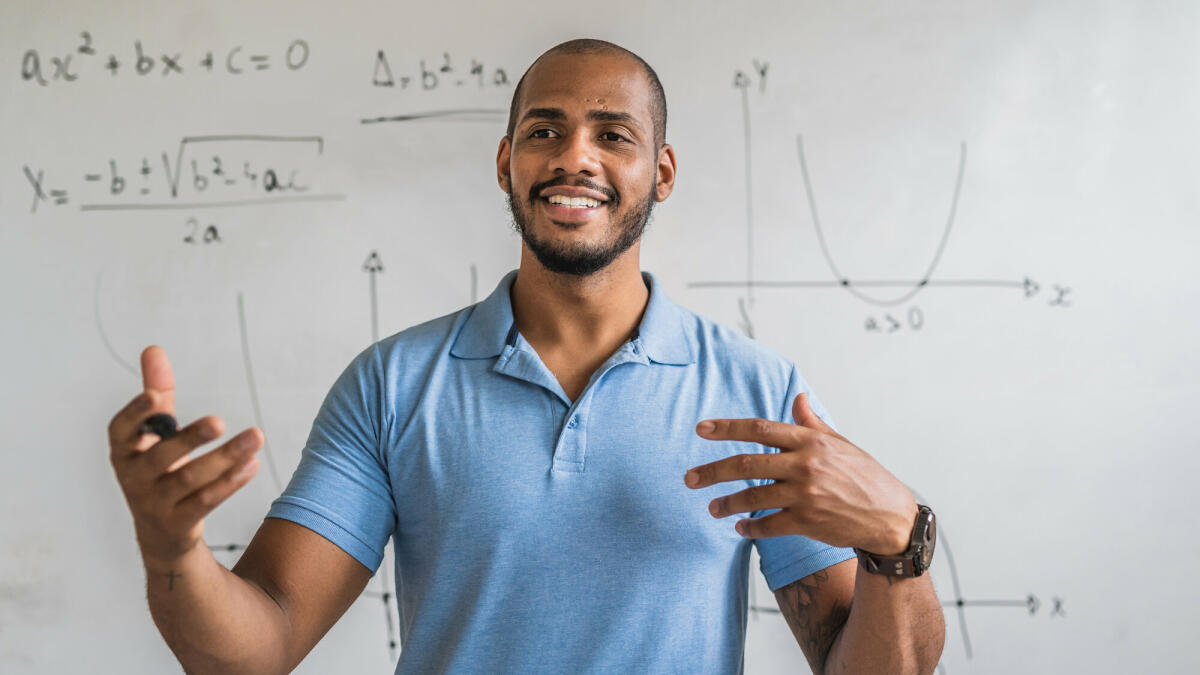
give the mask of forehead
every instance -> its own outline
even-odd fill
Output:
[[[544,57],[534,64],[525,78],[522,88],[518,122],[530,108],[563,108],[569,115],[573,109],[584,110],[595,109],[629,113],[639,120],[646,129],[650,129],[650,87],[643,69],[633,58],[620,54],[596,53],[592,54],[555,54]]]

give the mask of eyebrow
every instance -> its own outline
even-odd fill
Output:
[[[623,123],[634,127],[639,131],[643,131],[642,127],[631,114],[624,112],[614,112],[594,109],[587,112],[586,119],[593,121]],[[525,115],[523,121],[531,118],[558,121],[565,120],[567,116],[563,110],[558,108],[531,108]]]

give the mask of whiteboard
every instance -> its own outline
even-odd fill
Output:
[[[932,572],[948,621],[940,673],[1197,672],[1200,658],[1191,644],[1200,621],[1196,497],[1200,302],[1195,261],[1200,253],[1199,6],[1188,2],[1032,2],[558,3],[98,3],[15,0],[0,10],[0,273],[4,337],[1,421],[6,468],[0,479],[0,672],[75,673],[82,661],[112,672],[161,673],[178,668],[150,620],[132,524],[108,462],[104,429],[113,412],[138,391],[137,354],[146,344],[163,344],[176,367],[181,418],[220,414],[232,430],[260,424],[268,441],[259,475],[206,521],[206,540],[230,567],[291,472],[322,396],[350,358],[373,340],[482,299],[519,258],[493,164],[514,82],[539,52],[581,35],[611,40],[641,54],[659,72],[669,103],[668,137],[680,162],[676,191],[654,212],[641,259],[675,301],[755,338],[797,362],[848,438],[873,454],[938,511],[942,539]],[[391,672],[395,606],[384,571],[296,672]],[[748,673],[791,673],[804,660],[755,568],[745,662]]]

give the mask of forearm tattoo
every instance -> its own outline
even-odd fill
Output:
[[[850,604],[835,603],[822,605],[817,600],[816,590],[829,580],[827,571],[819,571],[811,575],[777,590],[776,594],[782,613],[801,647],[814,673],[845,672],[844,664],[829,664],[827,660],[832,646],[849,616]]]

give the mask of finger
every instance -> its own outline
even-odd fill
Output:
[[[744,537],[759,539],[798,534],[796,527],[789,514],[785,511],[780,511],[760,518],[745,519],[738,521],[735,526],[736,531]]]
[[[251,455],[248,459],[224,472],[215,480],[197,490],[178,503],[176,510],[177,516],[191,522],[197,521],[205,516],[253,478],[257,471],[258,465],[257,457]]]
[[[783,449],[790,449],[813,435],[815,430],[791,424],[758,418],[744,419],[711,419],[700,422],[696,428],[698,435],[711,440],[731,440],[746,441]]]
[[[789,487],[785,484],[774,483],[763,486],[752,487],[723,497],[717,498],[710,502],[709,509],[712,516],[718,518],[738,513],[751,513],[772,508],[781,508],[788,503],[789,493]]]
[[[159,391],[164,395],[162,400],[163,412],[175,415],[175,383],[172,369],[166,354],[162,348],[156,345],[151,345],[141,352],[141,366],[144,389]]]
[[[820,418],[812,409],[807,394],[801,393],[794,399],[792,409],[793,417],[798,425],[832,434],[837,435],[835,431]]]
[[[706,487],[716,483],[753,478],[777,479],[784,478],[789,474],[788,467],[793,460],[790,456],[773,453],[769,454],[741,454],[690,469],[685,475],[685,484],[689,487],[695,489]]]
[[[110,420],[108,431],[111,453],[114,459],[128,454],[130,444],[136,441],[140,433],[139,429],[143,421],[149,414],[154,404],[155,397],[153,392],[143,392],[135,397]]]
[[[225,424],[219,417],[205,416],[188,425],[172,438],[158,442],[143,453],[139,461],[142,465],[141,470],[144,477],[150,480],[157,480],[170,471],[179,464],[179,460],[200,446],[219,438],[225,431]]]
[[[181,503],[198,491],[218,480],[229,471],[244,464],[262,445],[261,432],[253,427],[240,433],[225,443],[209,452],[188,462],[165,474],[159,479],[163,490],[161,496],[167,504]]]

